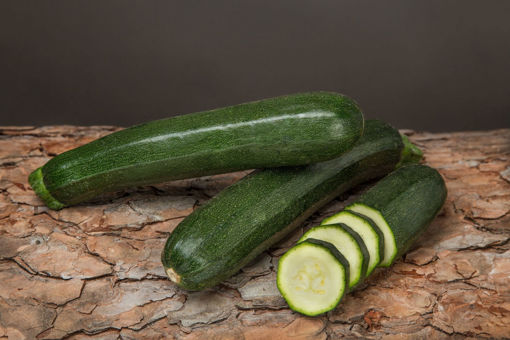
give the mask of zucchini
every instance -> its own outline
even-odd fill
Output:
[[[333,309],[341,300],[348,288],[349,263],[331,243],[309,238],[295,246],[283,255],[279,261],[277,277],[277,287],[292,309],[308,316],[314,316]]]
[[[409,165],[395,171],[383,179],[365,193],[353,204],[346,208],[359,213],[374,221],[384,234],[386,249],[382,266],[389,266],[398,258],[405,253],[422,232],[432,221],[443,205],[447,194],[446,186],[440,174],[434,169],[424,165]]]
[[[92,142],[56,156],[29,176],[30,185],[50,208],[57,209],[88,200],[103,193],[139,185],[146,185],[166,181],[256,168],[304,165],[331,159],[352,148],[363,132],[363,116],[357,105],[349,98],[339,94],[324,92],[315,92],[278,97],[202,112],[153,121],[116,132]]]
[[[353,287],[362,280],[366,273],[369,260],[369,254],[366,246],[362,238],[353,230],[344,224],[337,224],[335,225],[319,226],[312,228],[302,236],[298,243],[302,242],[310,238],[329,242],[346,258],[349,263],[350,272],[348,283],[349,288]]]
[[[162,261],[169,278],[185,289],[198,290],[213,286],[237,272],[242,267],[298,226],[314,212],[336,196],[361,182],[384,175],[392,171],[401,160],[401,155],[407,155],[402,138],[396,130],[387,124],[379,121],[367,121],[364,135],[352,150],[335,159],[302,167],[266,169],[254,172],[224,190],[206,204],[197,209],[180,223],[168,238],[162,253]]]
[[[371,212],[380,217],[390,232],[396,247],[396,255],[391,258],[391,263],[406,252],[439,212],[445,201],[447,193],[445,183],[437,171],[425,165],[409,165],[398,169],[387,176],[366,192],[351,207],[364,207],[360,211]],[[333,303],[341,300],[331,293],[329,303],[324,303],[319,306],[313,304],[313,298],[317,299],[317,283],[309,278],[322,278],[319,274],[326,270],[322,268],[335,268],[331,256],[320,256],[320,271],[313,272],[305,263],[307,252],[300,250],[302,243],[298,243],[281,257],[277,275],[279,289],[291,309],[306,315],[316,315],[332,310],[337,306]],[[337,278],[324,277],[323,287],[338,286],[343,294],[347,290],[341,287]],[[340,244],[334,243],[339,253],[346,255],[347,244]],[[333,246],[334,238],[330,235],[324,235],[323,241],[330,241]],[[314,236],[313,230],[319,230],[325,226],[319,226],[311,229],[307,234]],[[301,278],[298,273],[303,270],[308,274]],[[309,287],[305,294],[300,291],[304,287]],[[314,261],[319,255],[310,254]],[[357,270],[351,266],[350,271]],[[353,214],[345,211],[341,213]],[[367,244],[369,250],[371,245]]]
[[[368,276],[376,268],[384,254],[384,243],[383,236],[377,227],[375,227],[362,217],[354,213],[347,211],[343,211],[321,221],[321,225],[326,225],[342,223],[347,225],[361,237],[367,248],[369,255],[368,265],[364,274],[364,276]],[[323,240],[331,242],[328,238]]]
[[[381,260],[379,264],[380,267],[389,267],[397,255],[397,248],[393,234],[391,229],[382,216],[378,211],[367,206],[359,203],[355,203],[345,208],[347,210],[356,213],[363,218],[372,225],[375,225],[378,230],[383,234],[384,246],[384,252],[381,257]]]

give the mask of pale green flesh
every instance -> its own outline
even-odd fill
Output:
[[[306,315],[311,316],[317,315],[333,309],[338,304],[346,289],[345,270],[342,265],[327,248],[305,242],[297,245],[284,254],[279,262],[277,277],[277,284],[278,288],[290,307],[294,310]]]
[[[339,226],[332,225],[330,226],[318,226],[311,229],[303,235],[303,237],[297,242],[301,242],[310,238],[316,239],[328,242],[334,245],[341,254],[346,258],[350,265],[349,280],[349,289],[359,282],[361,275],[361,271],[363,259],[361,250],[355,239]]]
[[[365,243],[370,256],[366,276],[370,274],[380,262],[379,250],[379,237],[367,221],[347,211],[343,211],[321,221],[321,225],[326,225],[343,223],[349,226],[353,230],[358,233]]]
[[[384,257],[379,265],[381,267],[387,267],[391,265],[397,254],[397,248],[394,236],[392,231],[388,224],[383,217],[380,212],[370,207],[363,204],[356,203],[348,207],[345,209],[350,210],[365,216],[371,219],[380,229],[384,236]]]

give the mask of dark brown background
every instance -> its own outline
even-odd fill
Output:
[[[213,1],[56,1],[47,2],[0,1],[0,124],[110,124],[126,126],[144,121],[288,93],[322,89],[342,92],[356,99],[369,118],[385,119],[398,127],[434,131],[496,128],[510,125],[510,1],[296,1],[236,1],[217,0]]]

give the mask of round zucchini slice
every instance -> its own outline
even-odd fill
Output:
[[[292,310],[308,316],[318,315],[334,309],[340,301],[348,288],[349,262],[336,249],[331,243],[313,239],[308,239],[293,247],[280,258],[277,275],[277,286],[280,292]]]
[[[378,228],[373,226],[366,220],[352,212],[348,211],[342,211],[322,221],[321,225],[326,225],[342,223],[348,226],[357,233],[363,240],[367,248],[369,255],[369,261],[365,275],[365,276],[369,276],[379,263],[384,253],[383,235]]]
[[[397,254],[397,248],[393,232],[388,224],[380,212],[366,205],[360,203],[356,203],[352,205],[345,208],[356,213],[366,219],[367,221],[372,222],[377,226],[384,236],[384,254],[381,261],[379,265],[381,267],[389,267],[393,262]]]
[[[369,260],[369,253],[363,241],[360,236],[345,224],[335,224],[333,225],[323,225],[314,227],[304,234],[298,242],[302,242],[311,238],[328,242],[335,246],[338,251],[346,258],[349,263],[350,269],[349,284],[349,288],[353,287],[362,280],[366,272]]]

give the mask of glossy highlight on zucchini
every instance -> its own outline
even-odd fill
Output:
[[[364,121],[360,110],[353,100],[341,94],[325,92],[313,92],[278,97],[202,112],[184,115],[150,122],[119,131],[56,156],[29,176],[29,181],[36,194],[40,196],[48,207],[56,209],[86,201],[103,193],[134,186],[153,184],[173,180],[257,168],[306,165],[334,158],[352,148],[362,134]]]
[[[278,168],[266,169],[254,172],[222,191],[203,206],[197,209],[180,223],[168,238],[162,254],[162,261],[169,278],[185,289],[198,290],[213,286],[233,275],[262,252],[278,241],[299,225],[314,212],[341,193],[364,181],[383,176],[392,171],[401,160],[401,156],[407,154],[401,137],[397,130],[382,121],[366,121],[365,133],[353,149],[335,159],[302,167]]]

